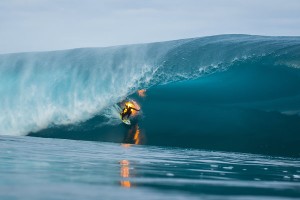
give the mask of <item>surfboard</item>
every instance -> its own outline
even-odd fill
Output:
[[[127,119],[123,118],[123,121],[120,113],[120,118],[122,121],[124,123],[128,125],[131,125],[131,123],[129,119]]]

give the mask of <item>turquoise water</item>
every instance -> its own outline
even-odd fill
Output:
[[[281,199],[300,198],[300,65],[300,37],[274,37],[243,35],[219,35],[214,36],[155,43],[99,48],[85,48],[60,51],[19,53],[0,55],[0,199],[167,199]],[[132,125],[128,126],[122,123],[114,106],[128,100],[134,100],[142,110],[131,119]],[[137,93],[144,90],[144,96]]]
[[[99,48],[88,48],[60,51],[21,53],[0,55],[0,134],[13,136],[28,135],[42,137],[100,141],[137,143],[125,139],[127,134],[138,129],[144,137],[142,144],[213,150],[230,151],[280,156],[300,156],[300,49],[300,37],[274,37],[243,35],[220,35],[215,36],[156,43]],[[113,108],[114,104],[121,102],[128,98],[136,101],[143,108],[130,127],[124,126]],[[146,88],[146,97],[139,97],[136,92]]]
[[[0,141],[0,200],[17,199],[155,199],[287,199],[300,198],[300,160],[296,159],[280,157],[272,157],[260,155],[211,151],[177,148],[119,144],[113,143],[78,141],[42,138],[1,136]]]

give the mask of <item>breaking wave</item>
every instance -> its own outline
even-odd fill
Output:
[[[211,144],[209,137],[226,137],[236,138],[246,132],[256,135],[270,131],[278,135],[291,134],[298,142],[299,138],[295,131],[299,131],[300,91],[300,37],[273,37],[242,35],[221,35],[215,36],[154,43],[101,48],[89,48],[47,52],[20,53],[0,55],[0,135],[46,135],[55,129],[55,134],[50,134],[55,137],[96,140],[103,138],[106,133],[118,130],[126,130],[112,109],[113,105],[127,98],[136,99],[141,104],[142,110],[139,126],[147,135],[147,144],[180,145],[191,147],[205,146],[205,142],[192,142],[194,135]],[[176,131],[176,135],[190,134],[183,143],[162,142],[162,138],[156,139],[154,133],[175,138],[168,133]],[[135,92],[141,89],[147,89],[146,98],[139,98]],[[80,136],[75,131],[94,133]]]

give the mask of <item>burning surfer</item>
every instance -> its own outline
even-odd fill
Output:
[[[132,106],[128,103],[125,103],[125,106],[120,114],[121,116],[122,121],[126,115],[128,120],[128,118],[129,118],[132,113],[132,110],[139,111],[139,109],[137,109]]]

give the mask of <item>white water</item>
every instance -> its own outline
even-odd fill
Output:
[[[151,79],[151,67],[145,63],[142,59],[134,57],[138,52],[126,52],[126,57],[116,64],[113,57],[116,50],[114,50],[107,56],[103,50],[98,57],[92,54],[96,52],[81,50],[76,50],[73,52],[62,52],[54,57],[51,53],[31,54],[20,55],[19,60],[17,55],[10,55],[1,59],[0,68],[1,73],[0,76],[1,83],[0,88],[0,109],[2,114],[0,116],[0,134],[9,135],[24,135],[29,132],[36,131],[47,127],[50,125],[61,125],[77,123],[88,119],[92,117],[108,106],[121,100],[137,88],[140,80]]]

